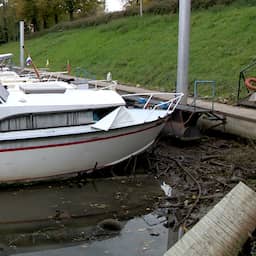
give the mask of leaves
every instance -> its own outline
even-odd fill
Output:
[[[102,9],[102,2],[97,0],[28,0],[0,0],[0,41],[7,42],[11,39],[16,39],[17,35],[17,25],[20,20],[24,20],[25,24],[26,32],[30,32],[39,31],[43,29],[46,29],[60,22],[68,19],[71,20],[78,18],[84,17],[92,14],[97,11],[100,5]]]

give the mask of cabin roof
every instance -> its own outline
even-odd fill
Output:
[[[35,93],[26,93],[22,90],[18,89],[10,89],[8,98],[5,103],[0,104],[0,119],[8,116],[25,113],[36,113],[51,112],[72,111],[90,109],[97,109],[101,108],[121,106],[125,105],[125,101],[123,99],[116,91],[110,90],[100,90],[82,89],[66,88],[66,90],[61,92]]]

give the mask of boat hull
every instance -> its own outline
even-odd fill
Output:
[[[68,135],[31,138],[16,140],[2,141],[0,149],[0,183],[12,183],[50,179],[53,179],[61,176],[63,177],[72,175],[82,171],[88,171],[102,168],[107,166],[116,164],[132,156],[140,153],[152,145],[165,124],[165,120],[162,119],[157,121],[119,129],[110,130],[106,132],[102,131],[90,132]]]

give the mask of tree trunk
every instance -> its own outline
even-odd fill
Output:
[[[48,28],[47,23],[47,18],[44,17],[43,20],[43,28],[46,29]]]
[[[58,24],[59,20],[59,17],[57,13],[55,13],[54,16],[54,20],[55,24]]]
[[[34,27],[34,32],[39,31],[38,22],[36,17],[33,17],[32,19],[32,23]]]
[[[6,18],[7,14],[7,7],[5,3],[3,5],[3,17],[4,15],[3,20],[3,40],[6,44],[9,40],[8,33],[8,27],[7,16]]]
[[[74,19],[74,14],[73,10],[70,10],[69,13],[69,17],[70,21],[73,21]]]

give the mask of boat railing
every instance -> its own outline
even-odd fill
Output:
[[[117,86],[117,82],[113,80],[113,81],[110,82],[106,80],[98,80],[98,82],[97,80],[95,84],[94,82],[94,89],[97,90],[116,90]],[[106,85],[102,86],[102,81],[105,84],[107,81],[108,85]]]
[[[1,68],[11,65],[13,55],[12,53],[8,53],[6,54],[0,54],[0,68]]]
[[[181,100],[181,99],[184,94],[182,93],[172,93],[152,92],[154,93],[148,92],[150,93],[141,93],[127,94],[123,94],[122,97],[129,101],[130,101],[131,105],[143,108],[143,109],[147,109],[148,108],[153,110],[153,111],[157,109],[166,110],[166,114],[171,114],[175,109]]]
[[[40,74],[42,80],[45,81],[49,82],[50,81],[59,81],[63,80],[61,79],[61,75],[64,75],[68,73],[64,71],[62,72],[63,71],[51,72],[41,70],[43,71]]]

